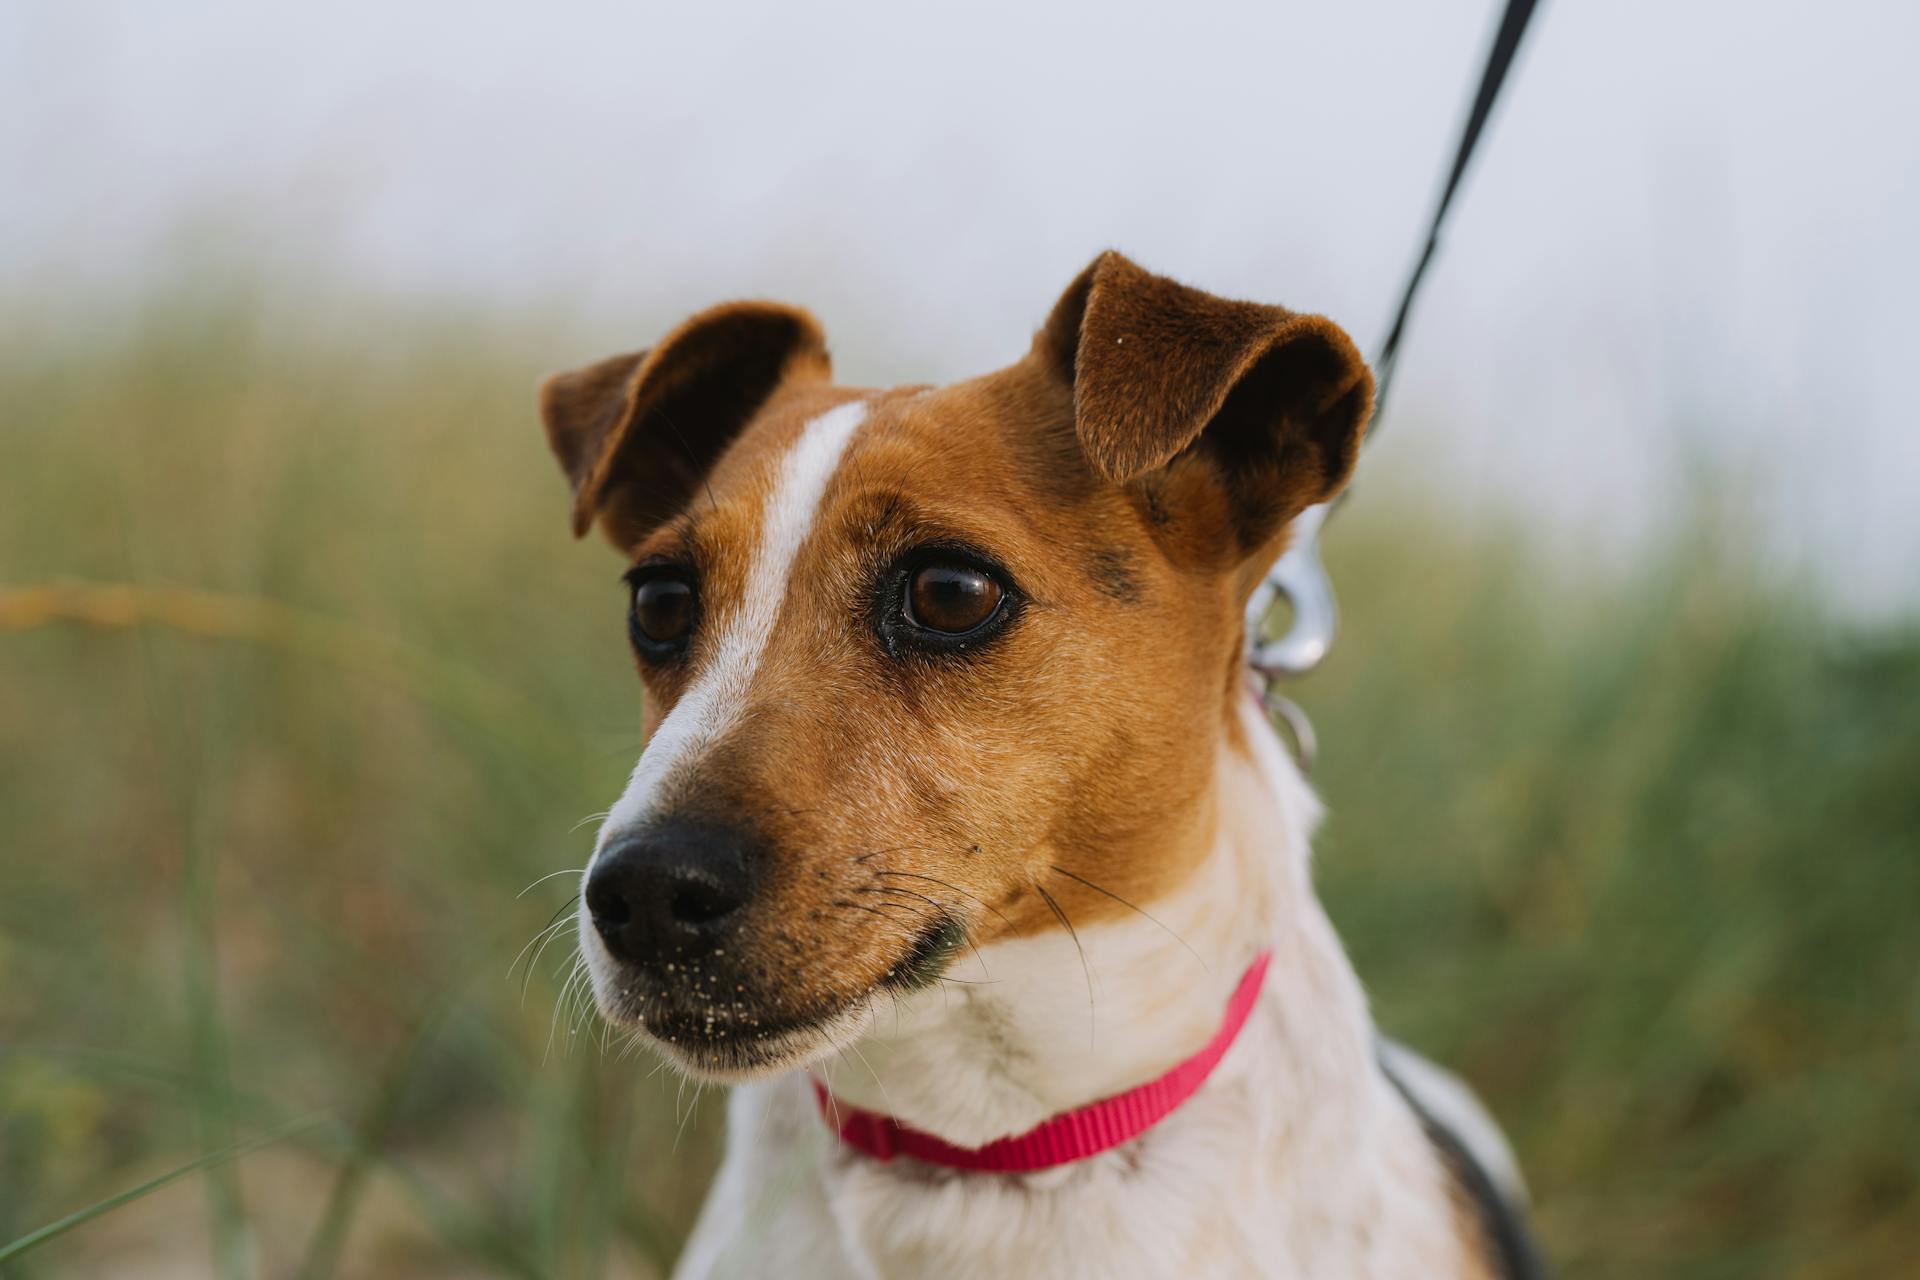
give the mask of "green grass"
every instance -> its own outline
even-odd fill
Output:
[[[605,346],[373,310],[307,324],[297,308],[166,296],[110,329],[0,323],[0,616],[0,1248],[96,1205],[101,1211],[0,1266],[9,1278],[165,1269],[220,1275],[652,1275],[670,1260],[714,1161],[719,1107],[599,1043],[593,1023],[556,1008],[569,947],[549,946],[527,985],[508,964],[572,893],[565,878],[523,885],[583,860],[590,836],[573,825],[615,795],[638,747],[638,696],[624,650],[613,556],[567,538],[566,502],[531,415],[537,373]],[[1297,689],[1323,736],[1320,883],[1387,1026],[1463,1070],[1493,1101],[1528,1165],[1547,1242],[1569,1277],[1886,1276],[1920,1255],[1920,634],[1839,627],[1806,594],[1753,580],[1732,531],[1712,527],[1604,583],[1521,550],[1503,528],[1452,524],[1377,486],[1342,516],[1331,542],[1348,628],[1329,666]],[[195,1161],[206,1167],[122,1205],[111,1199]],[[139,591],[16,591],[58,582],[137,585]]]

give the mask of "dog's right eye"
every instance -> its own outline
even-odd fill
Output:
[[[991,576],[969,564],[936,562],[919,568],[910,578],[906,602],[906,619],[921,628],[944,635],[959,636],[971,632],[992,618],[1000,606],[1003,595],[1002,587]]]
[[[643,656],[657,660],[669,658],[684,650],[696,619],[697,597],[693,584],[678,572],[666,567],[642,567],[629,573],[628,580],[632,591],[628,623],[630,637],[635,647]]]

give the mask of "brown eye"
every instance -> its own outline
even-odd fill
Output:
[[[653,576],[639,582],[633,590],[631,623],[636,643],[655,651],[675,650],[684,643],[693,626],[695,597],[693,587],[686,581],[670,576]]]
[[[970,632],[993,618],[1001,603],[1003,592],[999,583],[987,573],[967,565],[955,563],[938,563],[919,568],[911,577],[907,598],[908,620],[926,630],[953,635]]]

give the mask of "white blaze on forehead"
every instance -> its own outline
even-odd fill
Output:
[[[744,594],[717,641],[708,664],[651,736],[625,789],[603,825],[596,853],[611,839],[647,820],[661,784],[677,763],[719,737],[741,708],[784,601],[791,565],[809,533],[825,491],[852,436],[869,412],[866,403],[852,400],[811,419],[779,464],[748,570]]]

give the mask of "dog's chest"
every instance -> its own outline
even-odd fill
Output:
[[[1026,1176],[969,1176],[902,1162],[883,1163],[832,1144],[803,1084],[787,1079],[737,1090],[731,1110],[728,1159],[679,1274],[683,1276],[779,1275],[797,1277],[1146,1277],[1151,1276],[1424,1277],[1457,1275],[1460,1261],[1450,1224],[1419,1209],[1434,1203],[1428,1162],[1363,1159],[1352,1149],[1319,1153],[1298,1146],[1321,1126],[1291,1121],[1262,1097],[1250,1072],[1222,1082],[1139,1143],[1062,1169]],[[1272,1160],[1282,1144],[1304,1159]]]
[[[1085,1277],[1249,1274],[1243,1255],[1255,1242],[1246,1238],[1234,1205],[1196,1187],[1183,1187],[1164,1162],[1142,1163],[1133,1152],[1121,1151],[1041,1174],[982,1177],[921,1168],[897,1169],[845,1151],[831,1154],[823,1181],[829,1205],[847,1252],[868,1274],[878,1277],[1000,1277],[1018,1275]],[[1231,1159],[1230,1146],[1205,1142],[1184,1153],[1181,1162]]]

